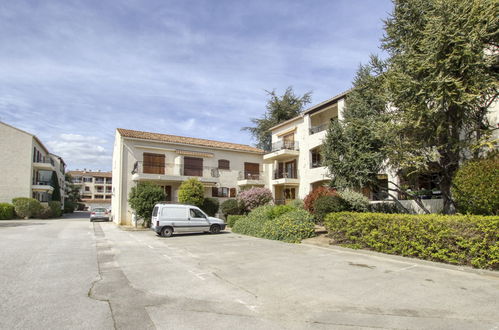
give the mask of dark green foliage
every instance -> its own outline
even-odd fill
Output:
[[[134,210],[138,217],[142,218],[144,221],[143,225],[146,227],[149,225],[151,218],[153,208],[156,203],[163,201],[166,197],[163,189],[159,186],[153,183],[149,182],[139,182],[136,187],[132,187],[130,192],[128,201],[130,205],[130,207]]]
[[[73,184],[71,175],[67,172],[65,175],[65,189],[67,197],[66,197],[64,202],[69,201],[76,204],[74,209],[79,208],[77,204],[80,200],[80,189],[78,185]]]
[[[369,212],[378,213],[385,213],[389,214],[398,213],[408,213],[394,202],[380,202],[378,203],[373,203],[369,205],[368,210]]]
[[[52,208],[50,206],[46,205],[41,205],[41,207],[38,213],[37,217],[41,219],[48,219],[54,217],[54,213]]]
[[[275,91],[267,92],[270,98],[267,102],[266,106],[267,110],[262,118],[255,118],[251,119],[252,123],[256,125],[253,127],[246,127],[242,129],[249,131],[257,142],[256,146],[264,150],[271,150],[271,135],[270,128],[280,123],[299,115],[306,105],[310,103],[311,99],[311,92],[306,93],[301,97],[296,96],[293,91],[292,87],[288,87],[282,96],[278,96]]]
[[[227,225],[232,228],[238,220],[245,217],[244,215],[228,215],[227,220]]]
[[[57,175],[55,171],[52,171],[52,178],[51,176],[52,185],[54,189],[51,196],[52,200],[53,201],[57,201],[61,202],[61,198],[59,181]]]
[[[346,210],[354,212],[367,212],[369,207],[369,199],[362,194],[358,192],[349,189],[345,189],[338,193],[341,198],[346,204]]]
[[[315,218],[318,222],[322,223],[326,215],[332,212],[339,212],[347,210],[348,205],[340,196],[334,195],[336,196],[322,196],[316,199],[314,203],[314,213]]]
[[[243,210],[243,207],[237,199],[228,199],[223,202],[222,202],[220,206],[220,210],[225,217],[229,216],[230,215],[237,215],[242,214]]]
[[[25,218],[25,219],[38,216],[38,214],[41,208],[41,205],[39,201],[33,198],[18,197],[13,199],[12,203],[14,206],[16,215],[21,218]]]
[[[14,218],[15,214],[14,207],[12,204],[6,203],[0,203],[0,220],[9,220]]]
[[[266,205],[257,208],[252,211],[246,216],[239,216],[232,228],[233,232],[244,234],[257,237],[280,240],[297,243],[302,239],[314,236],[314,225],[311,216],[307,211],[287,205],[277,206]]]
[[[202,207],[204,200],[204,185],[196,178],[192,178],[183,182],[180,186],[178,192],[178,198],[179,202],[184,204],[191,205],[199,207]]]
[[[363,213],[340,212],[327,215],[325,222],[325,226],[335,243],[349,247],[373,249],[380,252],[462,265],[469,265],[480,268],[499,269],[499,216],[443,215],[430,214],[425,215]]]
[[[52,211],[52,217],[60,217],[62,214],[61,204],[60,201],[50,201],[48,204],[48,205]]]
[[[215,216],[219,209],[220,204],[217,198],[209,198],[209,197],[204,199],[201,209],[210,216]]]
[[[322,196],[336,196],[337,194],[336,190],[329,187],[322,186],[314,189],[304,198],[304,209],[310,212],[310,213],[314,213],[314,204],[317,199],[318,198]]]
[[[462,166],[455,175],[453,182],[454,186],[452,191],[460,212],[465,213],[489,215],[499,215],[499,158],[487,159],[471,161]]]
[[[64,203],[64,213],[73,213],[74,211],[77,207],[77,203],[69,200],[65,200]]]

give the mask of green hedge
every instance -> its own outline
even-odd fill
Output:
[[[232,228],[238,220],[246,216],[240,215],[228,215],[227,220],[227,225]]]
[[[9,220],[14,218],[15,216],[14,206],[12,204],[6,203],[0,203],[0,220]]]
[[[469,265],[479,268],[499,269],[499,216],[443,215],[432,214],[424,215],[342,212],[329,214],[325,220],[325,226],[335,243],[349,247],[370,249],[381,252],[461,265]]]
[[[14,206],[16,215],[21,218],[37,217],[41,209],[41,203],[37,200],[33,198],[18,197],[13,199],[12,203]]]
[[[314,224],[311,215],[306,211],[302,209],[297,209],[293,206],[287,205],[273,206],[267,205],[256,208],[246,216],[240,216],[235,223],[232,229],[233,232],[257,237],[297,243],[306,238],[314,236]]]
[[[50,217],[59,217],[62,215],[61,202],[59,201],[50,201],[49,203],[48,201],[48,206],[49,206],[52,212],[52,216]]]

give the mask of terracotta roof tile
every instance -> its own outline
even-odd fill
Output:
[[[226,149],[246,152],[259,153],[263,154],[265,152],[263,150],[247,145],[204,139],[195,138],[164,134],[147,132],[126,129],[118,128],[117,131],[124,137],[134,138],[158,141],[171,143],[178,144],[185,144],[198,146],[215,148],[220,149]]]

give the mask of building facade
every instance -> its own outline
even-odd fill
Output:
[[[112,182],[112,212],[114,221],[119,224],[132,224],[132,210],[128,204],[128,195],[131,190],[138,182],[145,181],[154,182],[163,188],[167,197],[166,202],[178,202],[178,190],[182,182],[193,177],[199,179],[205,187],[205,197],[215,197],[222,201],[231,197],[235,197],[238,191],[254,186],[265,186],[265,178],[262,172],[262,150],[246,145],[217,141],[137,131],[120,128],[116,130],[113,154]]]
[[[87,210],[91,210],[98,207],[103,207],[107,209],[111,209],[112,191],[112,172],[108,172],[80,170],[68,171],[71,176],[73,184],[79,187],[82,202]]]
[[[64,178],[65,170],[65,161],[60,157],[51,153],[36,136],[2,122],[0,122],[0,150],[2,150],[2,157],[0,157],[0,202],[11,203],[13,198],[20,197],[27,197],[34,198],[43,203],[51,202],[55,189],[59,188],[59,193],[61,197],[61,203],[64,203],[65,189],[65,182]]]

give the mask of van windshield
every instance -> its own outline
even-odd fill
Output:
[[[158,213],[158,207],[156,207],[158,206],[154,207],[152,214],[153,217],[156,217]]]

